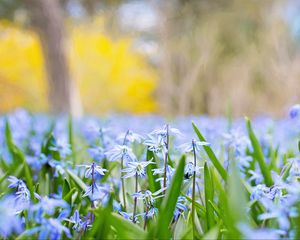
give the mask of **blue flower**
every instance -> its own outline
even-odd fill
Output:
[[[19,179],[14,176],[10,176],[6,179],[10,182],[10,185],[7,187],[12,188],[17,188],[26,186],[24,182],[23,181]]]
[[[174,169],[171,166],[167,165],[166,173],[167,183],[168,186],[171,181],[172,177],[174,173]],[[155,169],[151,170],[153,171],[153,175],[163,175],[164,173],[164,167]],[[164,178],[162,177],[158,178],[157,177],[156,181],[160,181],[162,183],[164,180]]]
[[[196,169],[195,167],[193,163],[194,162],[188,162],[185,166],[184,170],[184,174],[185,178],[190,179],[193,175],[195,171],[197,173],[195,174],[200,174],[200,170],[204,168],[202,167],[196,166]]]
[[[58,219],[50,218],[49,219],[43,218],[40,223],[40,226],[35,227],[31,229],[26,232],[28,236],[35,234],[35,233],[39,233],[38,238],[40,240],[49,239],[53,240],[57,240],[61,239],[62,232],[63,233],[65,233],[68,238],[72,238],[72,236],[69,229],[63,225],[62,224]]]
[[[300,110],[300,104],[295,104],[297,105],[292,106],[289,112],[289,114],[290,118],[294,119],[294,118],[298,117]]]
[[[170,127],[167,123],[166,125],[164,125],[161,129],[157,129],[155,130],[150,133],[151,135],[155,135],[164,140],[166,139],[167,135],[171,136],[171,135],[173,136],[182,135],[180,131],[178,129]]]
[[[19,233],[21,232],[23,227],[22,226],[21,218],[17,215],[15,214],[16,210],[13,203],[13,198],[12,200],[10,197],[3,199],[0,200],[0,236],[4,238],[8,238],[12,233]]]
[[[285,232],[280,230],[274,229],[261,228],[257,229],[253,229],[249,226],[245,224],[240,223],[239,225],[238,223],[238,227],[241,231],[246,239],[253,240],[262,239],[267,240],[271,240],[280,239],[280,235],[285,235]]]
[[[140,177],[144,177],[146,174],[145,169],[149,164],[153,164],[154,163],[150,161],[147,161],[143,162],[128,162],[127,165],[128,167],[121,170],[121,172],[126,173],[123,177],[123,178],[127,178],[132,177],[136,175]]]
[[[181,145],[180,148],[183,149],[184,152],[188,153],[193,152],[194,147],[195,148],[195,152],[200,152],[203,146],[208,146],[211,144],[205,141],[198,141],[192,140],[192,141]]]
[[[97,185],[99,184],[93,183],[92,185],[87,188],[85,193],[84,193],[82,197],[84,197],[89,196],[92,201],[101,200],[99,199],[103,200],[104,197],[108,196],[110,191],[109,190],[108,188]]]
[[[25,183],[21,180],[13,176],[9,176],[8,179],[8,180],[10,183],[9,188],[16,188],[17,190],[17,192],[15,193],[14,204],[15,202],[15,207],[17,211],[21,211],[29,207],[30,203],[30,193]]]
[[[137,198],[138,199],[142,199],[147,207],[149,208],[153,207],[155,200],[155,199],[160,198],[164,196],[165,195],[160,193],[163,193],[166,189],[167,188],[163,188],[153,193],[147,189],[144,193],[140,192],[132,194],[132,196]]]
[[[83,222],[80,218],[78,209],[77,211],[76,209],[73,215],[70,220],[70,222],[74,224],[73,227],[73,229],[77,231],[78,232],[79,232],[83,229],[82,224],[83,226]]]
[[[130,130],[129,130],[126,132],[121,134],[116,138],[119,140],[124,141],[124,144],[122,145],[126,145],[128,141],[129,142],[132,143],[134,142],[141,143],[143,139],[144,138],[140,135]]]
[[[50,150],[59,152],[62,158],[64,158],[72,153],[70,144],[69,144],[67,140],[63,138],[56,138],[54,142],[54,146],[49,147]]]
[[[152,135],[148,135],[148,139],[145,140],[143,144],[147,146],[149,150],[154,152],[157,153],[161,152],[164,153],[167,151],[166,145],[162,138],[158,138],[158,137]]]
[[[105,158],[104,148],[103,150],[103,148],[99,146],[95,146],[95,147],[90,148],[87,150],[89,154],[92,158],[94,160],[98,162],[99,162]]]
[[[30,210],[31,212],[46,213],[49,215],[53,215],[54,214],[56,209],[59,208],[65,209],[69,209],[69,207],[68,203],[61,199],[48,198],[47,196],[43,197],[42,197],[38,203],[30,207]]]
[[[250,199],[253,200],[259,200],[263,198],[267,197],[270,190],[266,185],[262,184],[258,184],[257,186],[253,187],[252,192],[250,196]]]
[[[138,223],[138,219],[137,216],[139,215],[136,215],[134,221],[133,220],[133,213],[129,213],[122,211],[120,211],[119,213],[122,217],[123,215],[123,218],[132,222]]]
[[[174,221],[177,221],[179,217],[183,212],[187,211],[187,209],[186,204],[185,206],[186,201],[185,197],[181,196],[179,196],[176,204],[176,207],[173,214]]]
[[[105,172],[109,171],[106,169],[104,169],[98,166],[94,163],[90,164],[92,165],[77,165],[80,167],[84,167],[86,168],[85,177],[86,178],[88,178],[92,176],[92,173],[94,173],[94,177],[97,176],[101,176],[105,175]]]
[[[133,152],[128,146],[124,145],[116,145],[113,149],[107,152],[106,151],[106,155],[109,161],[115,161],[123,159],[125,163],[129,161],[129,162],[136,161],[137,161],[137,159]]]

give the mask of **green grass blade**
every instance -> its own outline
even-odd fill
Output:
[[[252,128],[251,122],[247,117],[246,119],[246,123],[249,137],[253,147],[253,154],[255,158],[258,162],[266,185],[268,186],[272,186],[273,184],[273,180],[271,174],[271,172],[268,167],[265,161],[264,157],[263,152],[260,145],[258,140],[254,133],[253,129]]]
[[[146,232],[137,225],[132,223],[132,222],[125,219],[119,215],[118,215],[114,213],[110,216],[112,228],[113,226],[115,230],[116,230],[118,238],[119,239],[142,239],[146,237]]]
[[[158,175],[153,175],[153,171],[151,170],[158,168],[155,160],[155,156],[153,152],[148,150],[147,151],[147,161],[153,160],[152,161],[156,163],[148,165],[146,169],[147,173],[149,188],[151,192],[155,192],[159,190],[160,188],[160,183],[157,181]]]
[[[209,232],[208,232],[204,235],[202,239],[205,240],[207,240],[218,239],[220,227],[218,226],[213,227]]]
[[[22,171],[15,176],[17,177],[25,177],[26,183],[31,195],[31,199],[34,199],[34,189],[31,170],[25,158],[25,156],[21,150],[15,145],[13,141],[10,127],[8,119],[6,119],[5,124],[5,137],[8,149],[13,159],[13,163],[9,171],[9,174],[15,174],[15,170],[18,169],[18,166],[22,165],[23,167]]]
[[[78,186],[81,190],[85,191],[87,187],[83,181],[75,174],[70,170],[68,169],[66,169],[66,171],[71,179],[73,180],[77,187]]]
[[[180,160],[176,170],[173,176],[172,181],[169,187],[166,192],[166,194],[162,202],[156,226],[154,232],[155,236],[154,237],[158,239],[167,239],[171,237],[170,230],[169,232],[169,227],[170,223],[173,218],[173,214],[176,206],[177,201],[181,191],[181,188],[183,181],[185,162],[185,156],[182,156]],[[148,237],[152,238],[151,233],[150,233]]]
[[[111,197],[107,205],[103,208],[99,208],[94,211],[95,215],[95,220],[94,220],[92,228],[89,233],[89,236],[93,238],[94,239],[109,239],[109,234],[111,230],[111,226],[110,225],[112,221],[111,219],[112,205],[112,199]]]
[[[214,187],[209,169],[207,165],[207,163],[205,163],[204,166],[204,183],[205,189],[204,187],[205,195],[206,214],[207,225],[207,229],[209,230],[215,225],[214,216],[214,211],[213,207],[209,203],[209,201],[213,202],[214,196]]]
[[[238,224],[244,223],[245,224],[249,224],[247,216],[247,209],[246,190],[239,174],[239,171],[236,165],[235,161],[232,161],[230,167],[230,176],[228,180],[228,196],[230,196],[230,200],[228,201],[227,212],[227,220],[229,228],[228,237],[231,239],[240,239],[242,236],[240,231],[238,228]]]
[[[197,210],[198,210],[198,214],[199,214],[201,218],[205,218],[206,216],[206,208],[199,203],[197,202],[195,202],[196,211]],[[188,196],[182,193],[181,193],[191,204],[192,202],[192,198],[191,198]]]
[[[203,147],[212,163],[217,170],[221,177],[226,181],[227,179],[227,173],[223,166],[222,165],[217,158],[210,146],[203,146]],[[206,140],[200,132],[196,125],[193,122],[192,124],[193,128],[200,141],[206,141]]]

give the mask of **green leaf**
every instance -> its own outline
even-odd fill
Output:
[[[204,168],[204,183],[205,189],[204,187],[205,195],[206,214],[207,226],[208,230],[212,228],[215,224],[214,219],[214,212],[213,208],[209,202],[209,201],[213,202],[214,196],[214,188],[212,180],[209,169],[206,162],[205,161]]]
[[[217,170],[221,177],[226,181],[227,179],[227,173],[223,166],[222,165],[217,158],[210,146],[203,146],[203,147],[214,166]],[[197,127],[193,122],[192,124],[193,128],[200,141],[206,141],[206,140],[202,135]]]
[[[85,191],[87,187],[83,181],[75,174],[70,170],[68,169],[66,169],[66,171],[70,177],[74,182],[81,190]]]
[[[56,160],[60,160],[61,159],[60,154],[58,151],[51,150],[50,148],[56,146],[56,141],[53,135],[53,133],[52,131],[48,133],[45,140],[43,142],[41,152],[45,155],[47,156],[50,155]]]
[[[176,170],[172,178],[172,181],[166,192],[166,194],[162,202],[159,213],[157,222],[154,231],[150,231],[148,238],[167,239],[171,237],[171,232],[170,234],[169,226],[171,222],[178,198],[180,194],[183,180],[185,163],[185,156],[182,156],[180,160]],[[154,232],[154,236],[152,236],[153,234]]]
[[[281,174],[283,182],[284,181],[289,177],[289,173],[291,168],[293,164],[293,162],[290,162],[286,164],[283,168]]]
[[[6,117],[5,126],[5,137],[7,146],[9,151],[12,156],[13,160],[11,167],[9,167],[9,174],[12,174],[17,173],[14,170],[18,169],[19,166],[23,166],[23,168],[21,172],[15,177],[25,177],[26,183],[27,186],[30,192],[31,198],[31,199],[35,199],[34,196],[34,189],[31,170],[26,161],[25,156],[21,150],[15,145],[13,141],[10,127],[8,119]]]
[[[63,196],[63,201],[64,199],[67,203],[71,204],[72,200],[72,197],[76,190],[75,186],[74,188],[70,189],[70,190],[67,194]]]
[[[230,176],[228,180],[228,196],[230,196],[230,200],[228,202],[228,207],[226,208],[227,212],[227,220],[229,227],[228,237],[231,239],[240,239],[242,236],[239,229],[237,225],[242,223],[249,224],[247,216],[247,209],[246,190],[239,174],[239,170],[236,166],[236,162],[232,161],[230,165]]]
[[[106,207],[102,208],[99,208],[94,211],[95,215],[95,220],[94,220],[92,229],[90,231],[89,236],[94,238],[95,239],[109,239],[109,234],[111,230],[110,223],[112,222],[111,217],[111,213],[113,209],[112,206],[112,199],[110,196],[110,199]]]
[[[270,187],[271,186],[273,185],[273,178],[272,180],[271,172],[268,167],[265,161],[264,157],[263,152],[260,145],[258,140],[253,131],[250,120],[247,117],[246,119],[246,123],[249,137],[253,147],[253,154],[255,158],[258,162],[266,185]]]
[[[70,185],[70,184],[66,178],[64,178],[63,186],[62,191],[62,196],[63,198],[69,193],[71,188]]]
[[[154,164],[149,164],[146,169],[147,173],[149,188],[151,192],[155,192],[159,190],[160,188],[160,183],[157,181],[158,175],[153,175],[153,171],[152,170],[157,168],[157,165],[155,161],[155,156],[153,152],[149,150],[147,150],[147,161],[149,161],[151,160],[155,162]]]
[[[199,214],[201,218],[205,218],[206,216],[206,208],[199,203],[197,202],[195,202],[195,206],[198,211],[198,215]],[[192,202],[192,198],[191,198],[188,196],[182,193],[181,193],[191,204]]]
[[[118,215],[114,213],[110,216],[111,222],[111,224],[115,229],[117,233],[118,239],[142,239],[146,237],[146,232],[137,225],[132,223],[132,222],[125,219],[119,215]]]
[[[72,155],[73,165],[77,164],[76,163],[76,154],[74,142],[73,125],[73,119],[71,114],[69,114],[68,121],[68,135],[70,147],[72,152],[71,157]]]
[[[216,213],[218,217],[222,218],[224,221],[225,219],[219,208],[211,201],[210,200],[208,201],[209,203],[212,207]]]
[[[205,240],[218,239],[220,227],[218,225],[214,227],[211,230],[205,234],[202,239]]]

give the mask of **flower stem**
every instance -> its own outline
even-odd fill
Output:
[[[126,213],[126,195],[125,184],[125,180],[121,175],[122,188],[123,204],[124,210]],[[128,133],[129,135],[129,130],[127,130],[127,131],[124,138],[123,143],[123,145],[126,145],[127,139]],[[121,170],[123,170],[124,166],[124,160],[122,155],[121,162]]]
[[[195,142],[196,141],[192,140],[193,151],[194,159],[194,168],[193,175],[192,192],[192,213],[191,211],[192,216],[193,232],[193,239],[195,239],[195,230],[196,232],[195,225],[195,196],[196,188],[195,190],[196,186],[196,155],[195,146]]]
[[[167,186],[167,170],[168,156],[169,140],[169,125],[167,124],[166,126],[167,130],[166,137],[166,141],[165,143],[166,149],[164,161],[164,178],[163,187],[166,188]]]
[[[93,162],[92,165],[92,197],[94,193],[95,176],[94,178],[94,176],[95,162]],[[95,216],[94,216],[93,212],[89,212],[88,215],[88,219],[89,217],[91,224],[94,220]],[[91,200],[91,208],[95,208],[94,202],[95,201]],[[86,229],[85,230],[86,232]]]
[[[149,207],[147,205],[146,210],[144,224],[144,228],[143,228],[145,231],[147,224],[147,215],[149,211]]]
[[[126,197],[125,193],[126,195],[125,186],[125,182],[124,177],[123,179],[121,175],[122,189],[123,203],[124,211],[126,211]],[[123,158],[122,156],[121,163],[121,170],[124,168],[123,163]]]
[[[135,217],[137,209],[137,197],[134,197],[134,203],[133,218],[133,223],[135,223]],[[138,191],[138,175],[136,172],[135,177],[135,181],[136,179],[135,186],[135,193],[139,192]]]

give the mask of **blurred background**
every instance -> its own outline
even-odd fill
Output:
[[[63,112],[71,112],[77,116],[84,113],[98,115],[113,113],[153,113],[168,116],[196,114],[206,114],[214,116],[225,115],[230,111],[235,116],[263,114],[280,117],[289,106],[300,101],[300,0],[292,0],[137,0],[0,0],[0,112],[4,113],[20,107],[33,111],[58,113]]]

